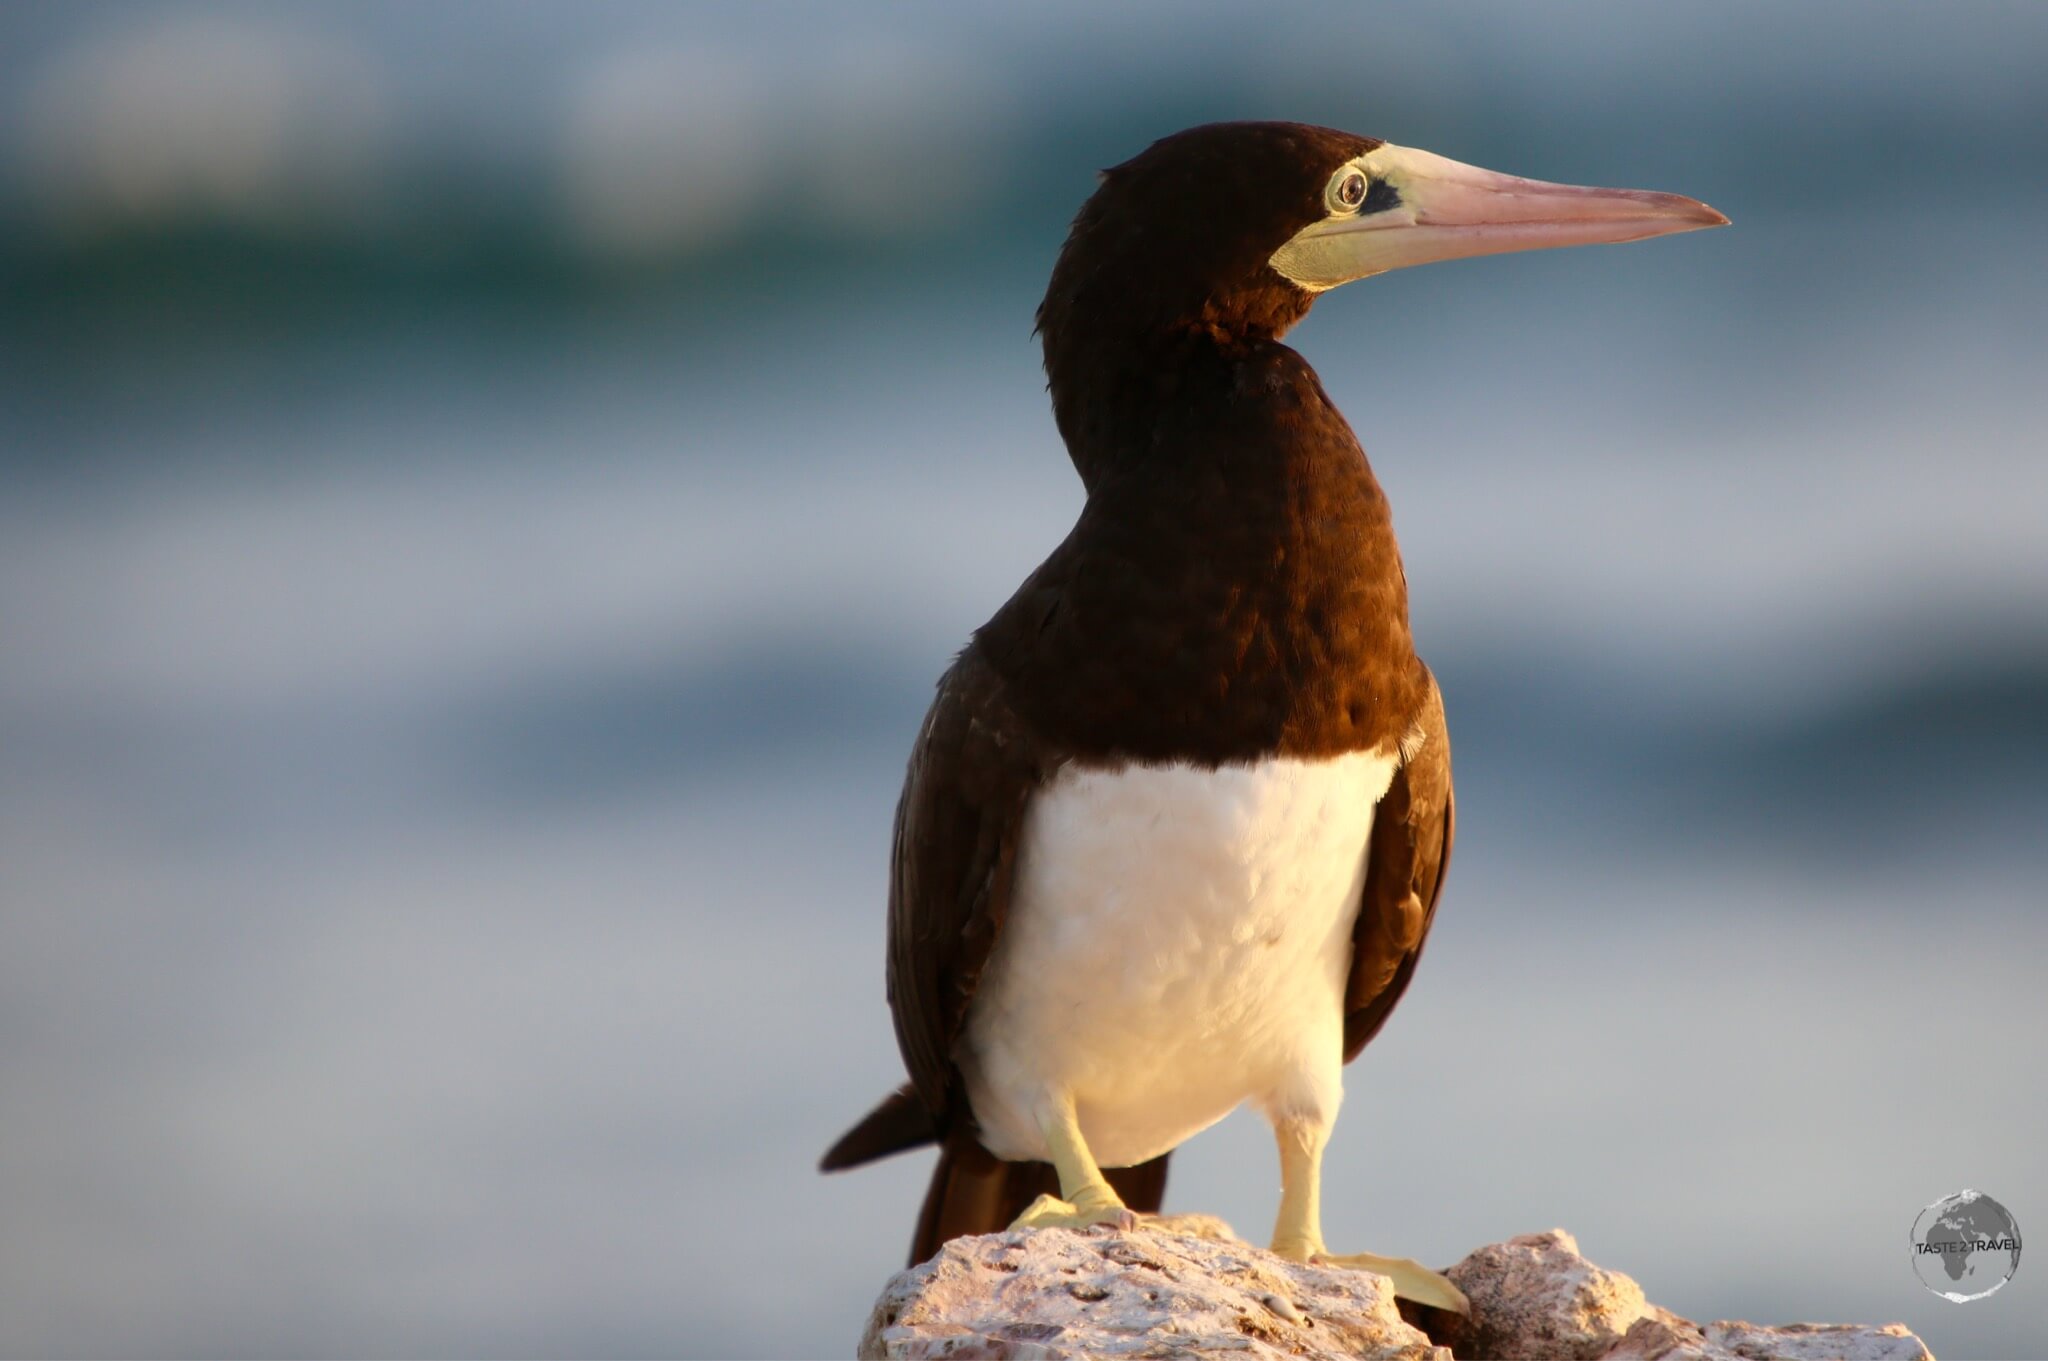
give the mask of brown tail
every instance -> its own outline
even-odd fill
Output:
[[[1059,1194],[1058,1180],[1053,1168],[1044,1162],[1003,1162],[987,1151],[971,1133],[961,1133],[942,1141],[939,1158],[917,1224],[909,1262],[912,1267],[933,1257],[944,1243],[955,1237],[1000,1231],[1016,1219],[1040,1194]],[[1128,1207],[1142,1213],[1157,1213],[1163,1201],[1169,1155],[1132,1167],[1105,1170],[1105,1176]]]
[[[843,1170],[936,1141],[937,1132],[931,1115],[910,1084],[905,1084],[885,1098],[865,1117],[840,1137],[821,1159],[820,1170],[826,1172]]]
[[[834,1144],[821,1161],[821,1171],[839,1171],[935,1141],[940,1143],[940,1154],[917,1224],[910,1260],[912,1267],[932,1257],[946,1241],[959,1236],[996,1232],[1008,1226],[1041,1194],[1058,1194],[1059,1188],[1054,1168],[1043,1162],[1003,1162],[987,1151],[973,1134],[959,1130],[941,1141],[929,1112],[908,1083],[889,1096]],[[1132,1167],[1105,1170],[1105,1176],[1129,1208],[1140,1213],[1157,1213],[1163,1201],[1169,1155]]]

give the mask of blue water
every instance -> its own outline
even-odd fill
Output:
[[[616,48],[720,41],[778,89],[891,35],[851,23],[783,50],[732,12],[477,20],[482,68],[433,96],[429,55],[462,37],[401,10],[317,11],[309,26],[368,55],[396,109],[387,217],[319,241],[234,220],[54,227],[13,161],[0,267],[0,1205],[0,1352],[51,1354],[828,1354],[846,1351],[909,1233],[923,1159],[821,1180],[815,1154],[899,1075],[880,983],[885,846],[904,753],[948,655],[1065,531],[1081,502],[1048,417],[1028,320],[1065,218],[1096,163],[1182,121],[1283,107],[1375,130],[1338,76],[1377,79],[1399,137],[1507,169],[1682,189],[1731,213],[1729,232],[1395,274],[1327,298],[1296,338],[1361,434],[1397,510],[1420,645],[1445,688],[1460,784],[1459,848],[1428,960],[1394,1022],[1357,1066],[1329,1168],[1332,1241],[1447,1263],[1477,1244],[1556,1225],[1686,1316],[1908,1322],[1944,1357],[2038,1353],[2048,1336],[2038,1263],[1990,1300],[1955,1307],[1913,1279],[1906,1234],[1924,1203],[1972,1185],[2031,1222],[2048,1208],[2040,960],[2048,943],[2048,470],[2044,472],[2039,10],[1803,11],[1680,9],[1635,23],[1581,16],[1503,33],[1511,12],[1396,10],[1375,34],[1320,10],[1280,20],[1241,68],[1227,11],[1194,11],[1171,51],[1142,14],[1099,21],[1084,59],[1055,25],[999,31],[936,16],[928,33],[995,92],[973,123],[1003,154],[941,226],[889,234],[854,187],[808,223],[756,202],[752,229],[672,258],[592,267],[561,242],[543,174],[552,80]],[[1277,1181],[1265,1132],[1239,1116],[1178,1153],[1171,1201],[1263,1231]],[[123,10],[16,15],[15,75],[121,34]]]

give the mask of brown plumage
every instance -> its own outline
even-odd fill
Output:
[[[1177,762],[1208,768],[1275,755],[1315,758],[1398,747],[1416,754],[1397,771],[1372,833],[1345,1003],[1346,1061],[1378,1032],[1409,982],[1432,920],[1453,835],[1449,751],[1436,684],[1409,641],[1406,589],[1387,505],[1355,438],[1306,361],[1278,341],[1314,299],[1266,263],[1277,247],[1324,213],[1323,186],[1333,168],[1379,143],[1291,123],[1193,128],[1112,170],[1077,218],[1038,315],[1055,414],[1089,498],[1073,531],[972,640],[945,676],[913,750],[895,827],[889,911],[888,992],[910,1081],[839,1141],[823,1161],[829,1171],[937,1139],[943,1151],[912,1244],[915,1263],[953,1236],[1003,1228],[1039,1193],[1059,1190],[1047,1163],[1001,1163],[980,1145],[955,1056],[969,1004],[1009,910],[1021,824],[1031,797],[1065,763]],[[1133,1210],[1158,1209],[1167,1157],[1109,1175]]]
[[[1275,1130],[1282,1185],[1272,1250],[1386,1274],[1401,1297],[1462,1312],[1470,1304],[1447,1278],[1408,1258],[1329,1254],[1321,1229],[1320,1172],[1347,1062],[1379,1033],[1412,979],[1441,895],[1455,824],[1444,705],[1409,636],[1406,584],[1386,502],[1350,429],[1284,335],[1323,290],[1391,269],[1501,251],[1622,242],[1727,224],[1711,207],[1676,194],[1545,184],[1326,129],[1271,123],[1210,125],[1167,138],[1110,172],[1076,218],[1038,315],[1055,418],[1088,497],[1070,534],[979,631],[944,678],[914,749],[896,823],[889,910],[888,995],[910,1080],[825,1155],[832,1170],[935,1139],[942,1150],[912,1246],[916,1262],[951,1236],[1005,1226],[1088,1228],[1159,1207],[1169,1149],[1243,1101],[1257,1103]],[[1105,1175],[1097,1154],[1141,1165]]]

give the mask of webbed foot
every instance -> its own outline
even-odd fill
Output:
[[[1294,1261],[1366,1271],[1389,1277],[1399,1298],[1465,1315],[1470,1313],[1469,1302],[1463,1292],[1443,1275],[1412,1259],[1377,1255],[1372,1253],[1332,1254],[1315,1245],[1275,1242],[1272,1249],[1276,1255]]]
[[[1112,1200],[1078,1205],[1049,1194],[1042,1194],[1008,1227],[1015,1229],[1060,1227],[1074,1229],[1084,1229],[1100,1224],[1107,1224],[1122,1232],[1138,1227],[1140,1216],[1119,1202]]]

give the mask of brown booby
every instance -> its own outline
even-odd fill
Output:
[[[1439,688],[1411,644],[1405,579],[1386,500],[1351,429],[1302,357],[1279,341],[1324,290],[1388,270],[1463,256],[1637,239],[1725,224],[1711,207],[1675,194],[1558,185],[1504,175],[1366,137],[1292,123],[1227,123],[1186,129],[1109,171],[1075,219],[1036,317],[1057,425],[1087,493],[1074,529],[969,642],[943,679],[914,746],[895,824],[888,922],[888,996],[910,1081],[839,1140],[822,1161],[832,1171],[934,1140],[942,1149],[914,1235],[913,1264],[954,1236],[1015,1227],[1125,1224],[1160,1207],[1169,1150],[1249,1101],[1273,1124],[1283,1182],[1272,1250],[1389,1274],[1401,1295],[1452,1309],[1465,1303],[1450,1282],[1409,1259],[1326,1253],[1319,1215],[1319,1164],[1342,1098],[1342,1069],[1379,1031],[1410,982],[1435,913],[1454,831],[1449,748]]]

